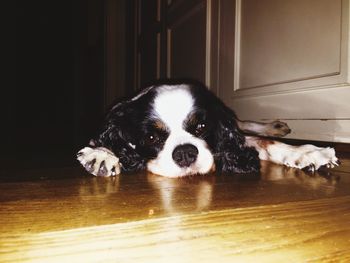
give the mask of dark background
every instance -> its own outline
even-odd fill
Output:
[[[2,101],[2,106],[5,110],[3,119],[4,127],[2,132],[4,132],[1,155],[1,163],[18,167],[41,167],[47,165],[52,166],[66,164],[76,164],[74,156],[77,150],[87,143],[98,127],[111,98],[106,99],[106,11],[108,1],[96,0],[58,0],[53,1],[17,1],[13,11],[16,19],[15,30],[15,86]],[[122,95],[132,92],[128,87],[132,87],[132,76],[128,75],[132,53],[131,45],[132,39],[132,32],[128,30],[126,25],[132,25],[132,10],[131,1],[124,1],[121,9],[117,7],[116,14],[123,14],[119,18],[119,23],[123,30],[116,32],[118,42],[123,43],[124,49],[120,67],[125,67],[118,76],[124,86],[115,88],[120,90],[117,94]],[[124,76],[119,75],[123,72]]]

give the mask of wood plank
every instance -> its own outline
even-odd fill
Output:
[[[246,208],[206,212],[199,214],[183,215],[116,224],[74,229],[65,231],[47,232],[35,234],[7,235],[1,234],[1,260],[7,262],[27,262],[31,261],[40,262],[62,262],[66,261],[87,262],[210,262],[217,260],[225,262],[283,262],[291,260],[295,262],[346,262],[350,260],[350,196],[307,201],[292,202],[283,204],[259,206]]]

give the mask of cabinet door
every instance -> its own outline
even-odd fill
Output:
[[[179,1],[171,1],[167,9],[167,78],[190,78],[205,82],[206,78],[206,18],[207,14],[206,1]]]
[[[159,78],[159,74],[160,44],[160,9],[161,7],[160,0],[136,0],[136,28],[137,42],[136,69],[136,89],[143,88],[151,82]]]
[[[348,58],[349,38],[349,0],[237,0],[235,1],[220,1],[220,19],[219,38],[220,42],[219,61],[219,77],[220,83],[219,94],[227,104],[234,108],[240,118],[254,120],[267,121],[276,119],[285,120],[291,127],[293,131],[289,136],[290,138],[346,142],[350,142],[350,95]]]
[[[191,1],[179,0],[135,0],[137,8],[136,34],[138,35],[137,47],[138,47],[135,73],[136,85],[136,89],[142,87],[152,80],[168,78],[175,79],[190,79],[200,81],[204,83],[216,93],[217,81],[216,67],[217,63],[217,50],[218,6],[217,1],[205,0],[195,0]]]

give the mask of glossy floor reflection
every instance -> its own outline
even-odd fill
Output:
[[[62,169],[63,178],[49,176],[50,171],[35,171],[42,174],[39,178],[47,179],[18,182],[4,182],[0,184],[0,217],[6,219],[1,228],[5,231],[18,231],[25,229],[29,231],[55,230],[109,223],[114,223],[158,217],[191,213],[213,210],[219,210],[306,200],[336,197],[350,194],[350,173],[337,170],[326,170],[321,173],[310,174],[303,171],[269,163],[263,162],[260,174],[215,174],[173,179],[145,173],[120,175],[116,177],[106,178],[98,178],[87,175],[80,167]],[[342,169],[349,163],[344,159]],[[32,224],[36,217],[38,224]],[[27,229],[27,223],[32,226]],[[60,174],[56,169],[55,173]]]
[[[253,236],[257,226],[262,227],[260,235],[268,235],[273,245],[273,251],[279,255],[278,248],[291,241],[284,237],[290,234],[292,239],[300,239],[292,249],[298,249],[308,237],[328,246],[326,254],[335,253],[328,245],[337,241],[341,246],[336,246],[343,256],[350,252],[344,248],[350,246],[350,227],[348,223],[350,219],[350,159],[343,158],[341,167],[312,174],[299,170],[263,162],[260,174],[247,175],[219,174],[172,179],[145,173],[123,175],[112,178],[99,178],[88,176],[80,167],[37,171],[11,172],[12,180],[6,180],[0,183],[0,216],[2,220],[0,228],[0,257],[22,261],[23,253],[17,251],[27,251],[26,261],[32,257],[45,261],[38,251],[46,247],[45,242],[51,242],[50,248],[60,249],[62,253],[58,255],[51,251],[57,260],[64,260],[67,255],[65,251],[66,242],[61,237],[71,239],[68,247],[84,244],[91,247],[91,238],[104,230],[110,246],[125,252],[125,257],[135,249],[134,244],[139,244],[146,256],[156,262],[166,256],[145,249],[150,246],[160,246],[162,238],[171,243],[172,249],[181,248],[186,255],[192,255],[190,250],[185,249],[187,245],[193,246],[193,251],[201,251],[213,242],[212,246],[220,246],[225,253],[227,261],[243,252],[246,257],[251,255],[249,244],[255,249],[268,256],[268,251],[259,251],[262,245],[261,236]],[[73,255],[81,259],[85,259],[82,251],[78,249]],[[28,173],[28,180],[14,180],[24,173]],[[157,229],[161,236],[155,235],[147,226]],[[289,233],[290,227],[297,228],[297,232]],[[242,229],[251,234],[243,235],[239,234]],[[81,236],[85,231],[89,232],[89,237]],[[37,242],[32,240],[40,240],[41,247],[37,246]],[[116,236],[113,231],[124,233]],[[113,255],[105,260],[114,260]],[[270,223],[277,219],[277,225]],[[154,259],[152,253],[158,254]],[[114,230],[108,230],[110,225]],[[328,237],[330,233],[334,239]],[[23,245],[22,250],[17,248]],[[53,234],[55,241],[51,240]],[[240,239],[241,245],[236,241]],[[51,241],[45,239],[49,237]]]

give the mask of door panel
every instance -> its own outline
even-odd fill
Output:
[[[340,75],[341,19],[341,0],[312,0],[304,1],[286,0],[282,1],[274,0],[245,0],[241,2],[240,41],[239,83],[237,88],[242,89],[271,86],[277,84],[297,82],[310,79],[318,79],[321,84],[326,76]]]
[[[350,90],[348,78],[348,47],[349,1],[333,0],[306,0],[302,1],[288,0],[284,1],[272,0],[237,0],[235,4],[229,4],[224,1],[220,2],[220,38],[221,42],[220,49],[226,52],[220,53],[219,60],[220,72],[220,97],[235,110],[241,119],[259,120],[266,121],[277,119],[284,120],[289,123],[293,131],[288,138],[350,142],[350,109],[349,105],[350,95]],[[233,63],[227,63],[227,56],[231,56],[230,49],[233,54]],[[228,14],[234,10],[235,18],[231,18]]]

